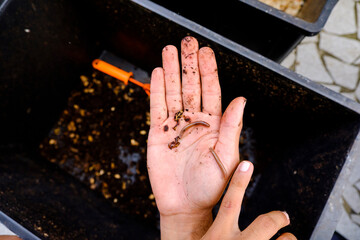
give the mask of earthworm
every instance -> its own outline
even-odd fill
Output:
[[[211,125],[204,121],[196,121],[194,122],[189,124],[184,127],[180,132],[179,136],[176,137],[172,142],[168,144],[169,149],[172,149],[178,147],[180,144],[179,140],[181,139],[185,131],[190,128],[196,125],[202,125],[207,127],[211,127],[209,126]]]
[[[226,180],[227,172],[223,164],[218,156],[212,147],[209,148],[209,149],[216,161],[218,165],[222,171],[222,172],[224,176],[224,180],[225,178]]]
[[[196,121],[194,122],[189,124],[184,127],[183,128],[180,132],[179,137],[180,138],[182,138],[183,135],[186,130],[196,125],[202,125],[208,127],[210,127],[210,124],[206,123],[208,122],[202,121]]]

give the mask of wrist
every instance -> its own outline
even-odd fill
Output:
[[[210,227],[213,221],[211,209],[203,213],[195,214],[184,214],[186,213],[171,215],[166,215],[160,214],[160,218],[161,238],[162,240],[173,239],[177,240],[184,239],[200,239],[207,231]]]

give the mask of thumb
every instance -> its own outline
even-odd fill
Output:
[[[243,116],[246,100],[244,97],[238,97],[233,100],[229,105],[223,115],[221,119],[219,134],[218,140],[215,146],[215,152],[218,154],[219,158],[224,160],[223,164],[229,175],[232,172],[239,160],[239,153],[238,148],[240,135],[243,124]]]
[[[238,166],[234,173],[230,183],[227,191],[223,199],[217,216],[214,223],[219,224],[221,228],[227,229],[231,228],[234,230],[238,230],[238,221],[240,213],[242,201],[247,187],[249,183],[254,169],[252,163],[248,161],[242,161]]]

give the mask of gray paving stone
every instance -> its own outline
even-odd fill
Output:
[[[348,182],[352,185],[359,181],[360,179],[360,159],[354,159],[351,167],[351,173],[348,179]]]
[[[330,76],[327,72],[321,60],[318,52],[315,43],[310,43],[306,44],[302,44],[297,47],[297,51],[295,71],[300,74],[305,76],[312,80],[317,82],[330,84],[334,82],[333,81]]]
[[[357,27],[358,25],[357,30],[357,37],[360,38],[360,4],[358,1],[356,4],[357,17],[358,15],[357,20]]]
[[[355,92],[356,97],[359,102],[360,100],[360,84],[359,84]]]
[[[344,37],[342,37],[322,32],[321,31],[320,36],[320,45],[319,43],[320,49],[321,49],[348,63],[351,63],[357,59],[360,55],[360,41]]]
[[[332,90],[332,91],[339,92],[340,92],[341,88],[341,87],[336,85],[322,84],[324,86]]]
[[[296,55],[295,54],[295,50],[293,50],[281,63],[281,65],[287,68],[289,68],[293,66],[295,62]]]
[[[355,214],[351,214],[350,216],[352,221],[359,225],[360,225],[360,215]]]
[[[336,84],[349,89],[353,91],[356,87],[356,85],[358,80],[358,76],[359,68],[342,62],[332,57],[328,56],[324,56],[324,59],[326,66],[334,80]]]
[[[11,231],[4,225],[0,222],[0,235],[16,235]]]
[[[343,196],[346,202],[355,213],[358,214],[360,213],[360,198],[358,190],[349,184],[345,187],[343,194]]]
[[[336,231],[348,240],[359,240],[360,234],[360,227],[351,220],[347,212],[346,212],[344,208],[339,222],[336,228]]]
[[[301,41],[301,44],[306,43],[317,43],[318,41],[318,35],[314,35],[316,36],[306,37]]]
[[[354,92],[342,92],[341,94],[352,100],[356,101],[356,97]]]
[[[358,59],[354,61],[355,66],[356,65],[360,64],[360,58],[358,58]]]
[[[324,28],[327,32],[329,32],[341,35],[345,34],[349,34],[356,33],[355,14],[355,2],[352,0],[340,0],[336,5],[333,10]]]
[[[354,184],[355,188],[357,188],[360,192],[360,181]]]

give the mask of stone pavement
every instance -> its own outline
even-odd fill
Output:
[[[328,20],[323,30],[319,35],[312,37],[306,37],[297,47],[281,64],[306,77],[327,87],[336,92],[339,92],[345,96],[355,101],[360,102],[360,83],[359,79],[360,59],[360,0],[339,0]],[[343,203],[343,213],[337,228],[337,232],[347,239],[352,240],[360,240],[360,159],[356,159],[356,165],[352,170],[352,176],[348,179],[348,183],[344,190],[342,199]]]
[[[337,92],[341,93],[352,100],[360,102],[360,87],[359,80],[360,58],[360,0],[340,0],[335,7],[328,20],[323,30],[319,35],[312,37],[306,37],[301,43],[282,63],[282,65],[293,70],[298,73],[307,77]]]

